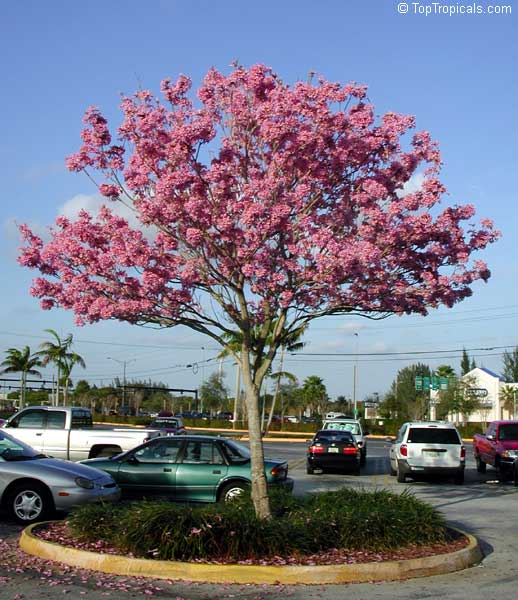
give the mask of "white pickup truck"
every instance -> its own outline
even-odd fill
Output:
[[[78,461],[90,458],[111,456],[128,450],[152,438],[164,435],[160,430],[134,429],[129,428],[97,429],[93,427],[92,414],[87,408],[75,407],[31,406],[21,410],[6,421],[3,425],[12,436],[30,445],[39,452],[55,457],[74,461]]]

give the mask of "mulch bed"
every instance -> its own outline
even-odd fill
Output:
[[[298,565],[304,566],[354,564],[370,562],[379,562],[404,560],[454,552],[466,547],[469,542],[468,538],[454,531],[450,531],[451,539],[448,543],[424,546],[410,545],[400,549],[380,552],[339,549],[334,548],[311,555],[284,557],[277,556],[261,559],[250,559],[236,562],[224,560],[193,560],[192,563],[210,564],[269,565],[273,566]],[[121,554],[120,550],[101,541],[95,542],[85,542],[73,537],[68,528],[66,522],[58,522],[33,530],[34,534],[41,539],[68,547],[103,554]],[[150,555],[150,559],[155,558]]]

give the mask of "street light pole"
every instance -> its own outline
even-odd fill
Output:
[[[116,362],[123,365],[123,375],[122,390],[122,394],[121,409],[125,407],[126,391],[126,365],[136,361],[136,359],[125,360],[121,360],[111,357],[107,357],[107,358]]]
[[[356,331],[354,335],[356,338],[356,358],[353,370],[353,403],[354,417],[356,420],[358,414],[357,405],[357,381],[358,359],[359,335]]]

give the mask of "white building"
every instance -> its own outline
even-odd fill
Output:
[[[502,377],[486,368],[482,367],[476,367],[463,376],[463,379],[473,379],[473,385],[472,386],[481,400],[482,408],[469,416],[469,422],[484,422],[507,419],[513,419],[512,411],[509,411],[504,408],[505,399],[502,393],[505,388],[509,388],[517,390],[516,394],[517,398],[517,409],[518,407],[518,383],[506,383]]]

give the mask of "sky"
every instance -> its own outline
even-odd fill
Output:
[[[329,317],[315,322],[307,333],[302,354],[285,357],[284,368],[302,380],[311,375],[322,377],[331,398],[353,396],[353,367],[357,367],[357,399],[387,392],[399,369],[419,361],[434,367],[449,363],[458,371],[462,347],[482,366],[501,372],[503,350],[518,346],[517,242],[518,238],[517,194],[518,2],[401,2],[390,0],[260,0],[206,0],[90,0],[86,2],[51,0],[0,1],[0,57],[2,80],[0,99],[1,250],[0,357],[7,348],[29,345],[33,351],[48,338],[45,328],[74,336],[74,350],[85,358],[87,369],[74,371],[72,380],[85,379],[97,385],[107,384],[126,370],[127,379],[162,381],[173,388],[196,389],[218,366],[215,342],[182,328],[157,331],[111,321],[77,328],[71,313],[61,310],[43,311],[28,290],[35,273],[16,264],[20,240],[16,224],[28,223],[42,234],[59,214],[73,215],[81,207],[95,209],[98,205],[95,187],[84,174],[68,173],[63,159],[79,149],[83,112],[91,105],[99,106],[113,127],[120,123],[120,93],[131,94],[140,87],[158,92],[161,79],[183,73],[191,77],[196,88],[211,65],[228,73],[234,59],[247,66],[260,62],[271,66],[285,81],[293,82],[314,71],[333,81],[366,83],[377,114],[392,111],[416,115],[417,129],[427,129],[440,144],[444,163],[441,178],[448,190],[443,205],[473,203],[479,217],[490,217],[503,235],[500,240],[475,257],[487,261],[493,274],[488,283],[475,283],[472,297],[450,309],[432,310],[428,316],[391,317],[380,322],[348,317]],[[223,365],[228,389],[233,395],[235,367],[227,360]],[[474,6],[478,14],[466,13]]]

